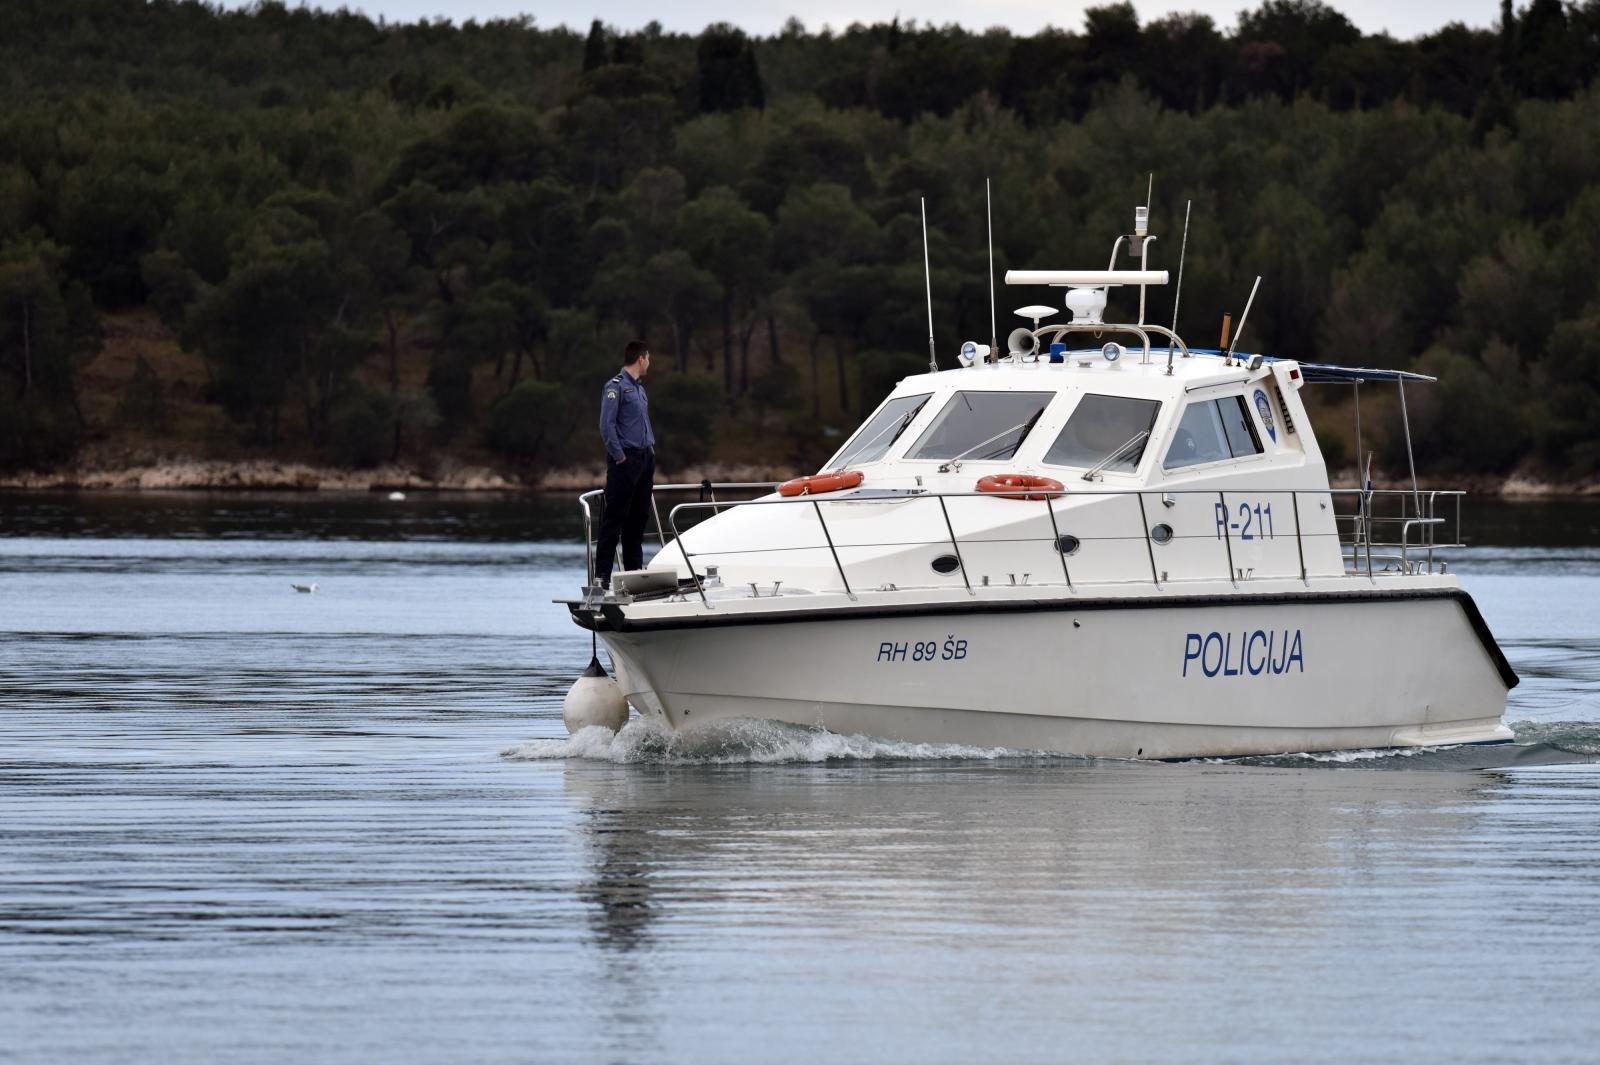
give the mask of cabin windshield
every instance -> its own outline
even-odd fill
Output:
[[[940,459],[1005,460],[1014,455],[1055,393],[1051,392],[995,392],[959,391],[941,410],[933,423],[906,455],[907,459]]]
[[[895,397],[884,403],[877,412],[850,440],[834,460],[828,464],[828,468],[841,468],[850,463],[868,463],[880,460],[923,408],[932,393]]]
[[[1044,459],[1047,464],[1092,468],[1113,455],[1118,455],[1104,469],[1119,472],[1134,472],[1138,467],[1160,408],[1159,401],[1085,393]]]

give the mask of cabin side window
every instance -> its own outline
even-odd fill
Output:
[[[1169,470],[1232,458],[1248,457],[1260,454],[1263,450],[1242,396],[1227,396],[1219,399],[1192,402],[1185,410],[1163,463],[1163,468]]]
[[[1002,392],[958,391],[945,406],[929,428],[906,455],[907,459],[938,459],[1003,460],[1012,458],[1056,393],[1050,392]]]
[[[1116,472],[1135,472],[1139,464],[1160,409],[1159,401],[1095,394],[1083,396],[1044,459],[1045,463],[1091,469],[1111,458],[1103,469]]]
[[[880,460],[921,411],[930,397],[930,393],[891,398],[883,404],[870,420],[857,432],[826,468],[840,468],[851,463],[864,464]]]

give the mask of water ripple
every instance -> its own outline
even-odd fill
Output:
[[[0,1061],[422,1062],[426,1061],[911,1062],[1082,1061],[1581,1061],[1600,1035],[1592,998],[1600,938],[1600,670],[1596,575],[1572,560],[1496,549],[1459,565],[1524,683],[1513,694],[1514,747],[1332,754],[1170,765],[906,744],[757,722],[673,738],[639,720],[618,736],[563,733],[560,698],[589,655],[588,639],[549,601],[575,586],[582,556],[569,546],[376,540],[267,543],[273,522],[235,499],[229,523],[261,534],[229,540],[0,539]],[[333,577],[315,597],[289,592],[286,577]],[[1486,1026],[1485,1003],[1509,1004]]]

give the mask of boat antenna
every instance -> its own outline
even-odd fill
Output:
[[[1192,199],[1186,202],[1185,222],[1183,236],[1180,251],[1180,260],[1175,294],[1171,332],[1175,334],[1178,321],[1178,316],[1183,278],[1183,272],[1192,205]]]
[[[1232,341],[1228,343],[1225,359],[1227,364],[1231,365],[1235,348],[1239,337],[1242,333],[1255,296],[1260,284],[1261,276],[1257,275],[1244,311],[1240,319],[1238,327],[1234,332]]]
[[[1149,222],[1153,193],[1153,171],[1149,176],[1146,201],[1143,207],[1136,207],[1134,233],[1129,239],[1130,252],[1136,251],[1140,258],[1140,269],[1145,270],[1148,265],[1148,246],[1158,238],[1149,233]],[[1140,303],[1138,325],[1145,325],[1147,286],[1142,282],[1139,286]]]
[[[992,199],[990,178],[986,175],[986,211],[988,227],[989,281],[991,300],[991,357],[998,359],[997,319],[995,307],[994,266],[992,220]]]
[[[931,271],[929,263],[925,197],[921,197],[922,226],[924,250],[925,280],[927,303],[929,334],[928,338],[930,361],[930,372],[935,374],[938,370],[935,349],[931,295]]]

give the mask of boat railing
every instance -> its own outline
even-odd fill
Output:
[[[717,493],[761,491],[769,491],[777,486],[778,482],[714,482],[703,480],[695,483],[672,483],[655,485],[652,490],[651,505],[656,536],[663,549],[668,543],[660,509],[660,493],[691,492],[699,493],[699,502],[711,504],[715,514],[729,504],[718,500]],[[586,559],[586,589],[593,586],[595,569],[594,562],[598,539],[600,521],[603,517],[605,491],[600,488],[580,494],[579,501],[584,520]]]
[[[1433,572],[1435,549],[1464,547],[1462,540],[1461,505],[1465,492],[1458,490],[1405,490],[1333,489],[1336,499],[1353,502],[1353,509],[1336,514],[1348,571],[1371,571],[1375,561],[1407,571]]]
[[[652,498],[655,535],[663,549],[675,543],[689,573],[689,582],[709,608],[704,578],[694,561],[697,554],[727,554],[727,550],[697,553],[684,544],[683,535],[697,521],[732,508],[777,506],[804,507],[815,518],[823,543],[789,548],[760,547],[763,552],[827,550],[842,588],[852,599],[857,596],[823,506],[933,501],[939,509],[931,534],[902,542],[847,546],[885,548],[949,544],[965,589],[973,590],[964,548],[1001,543],[1049,543],[1060,564],[1062,584],[1122,584],[1127,579],[1075,581],[1063,542],[1079,538],[1062,536],[1055,503],[1070,497],[1133,497],[1139,506],[1139,534],[1084,539],[1143,541],[1150,575],[1137,579],[1160,586],[1169,582],[1156,560],[1156,547],[1177,538],[1169,524],[1150,522],[1147,496],[1171,507],[1177,497],[1212,497],[1221,513],[1230,513],[1228,497],[1251,493],[1291,498],[1297,571],[1278,574],[1308,581],[1306,541],[1337,536],[1345,575],[1373,579],[1382,574],[1435,573],[1439,549],[1461,547],[1461,490],[1414,491],[1361,489],[1185,489],[1169,490],[1101,488],[1048,493],[1020,488],[1006,505],[1039,501],[1049,521],[1050,541],[1038,535],[1018,539],[957,535],[948,500],[997,499],[1002,493],[914,491],[890,496],[816,496],[733,498],[728,496],[771,491],[776,482],[709,482],[656,485]],[[599,513],[603,515],[604,491],[594,490],[579,496],[585,522],[586,588],[593,589]],[[1302,496],[1334,510],[1332,532],[1306,531],[1301,520]],[[1224,548],[1228,579],[1236,585],[1254,571],[1235,565],[1235,537],[1226,521],[1218,522],[1218,536]],[[663,520],[658,495],[697,492],[698,499],[676,503]]]

